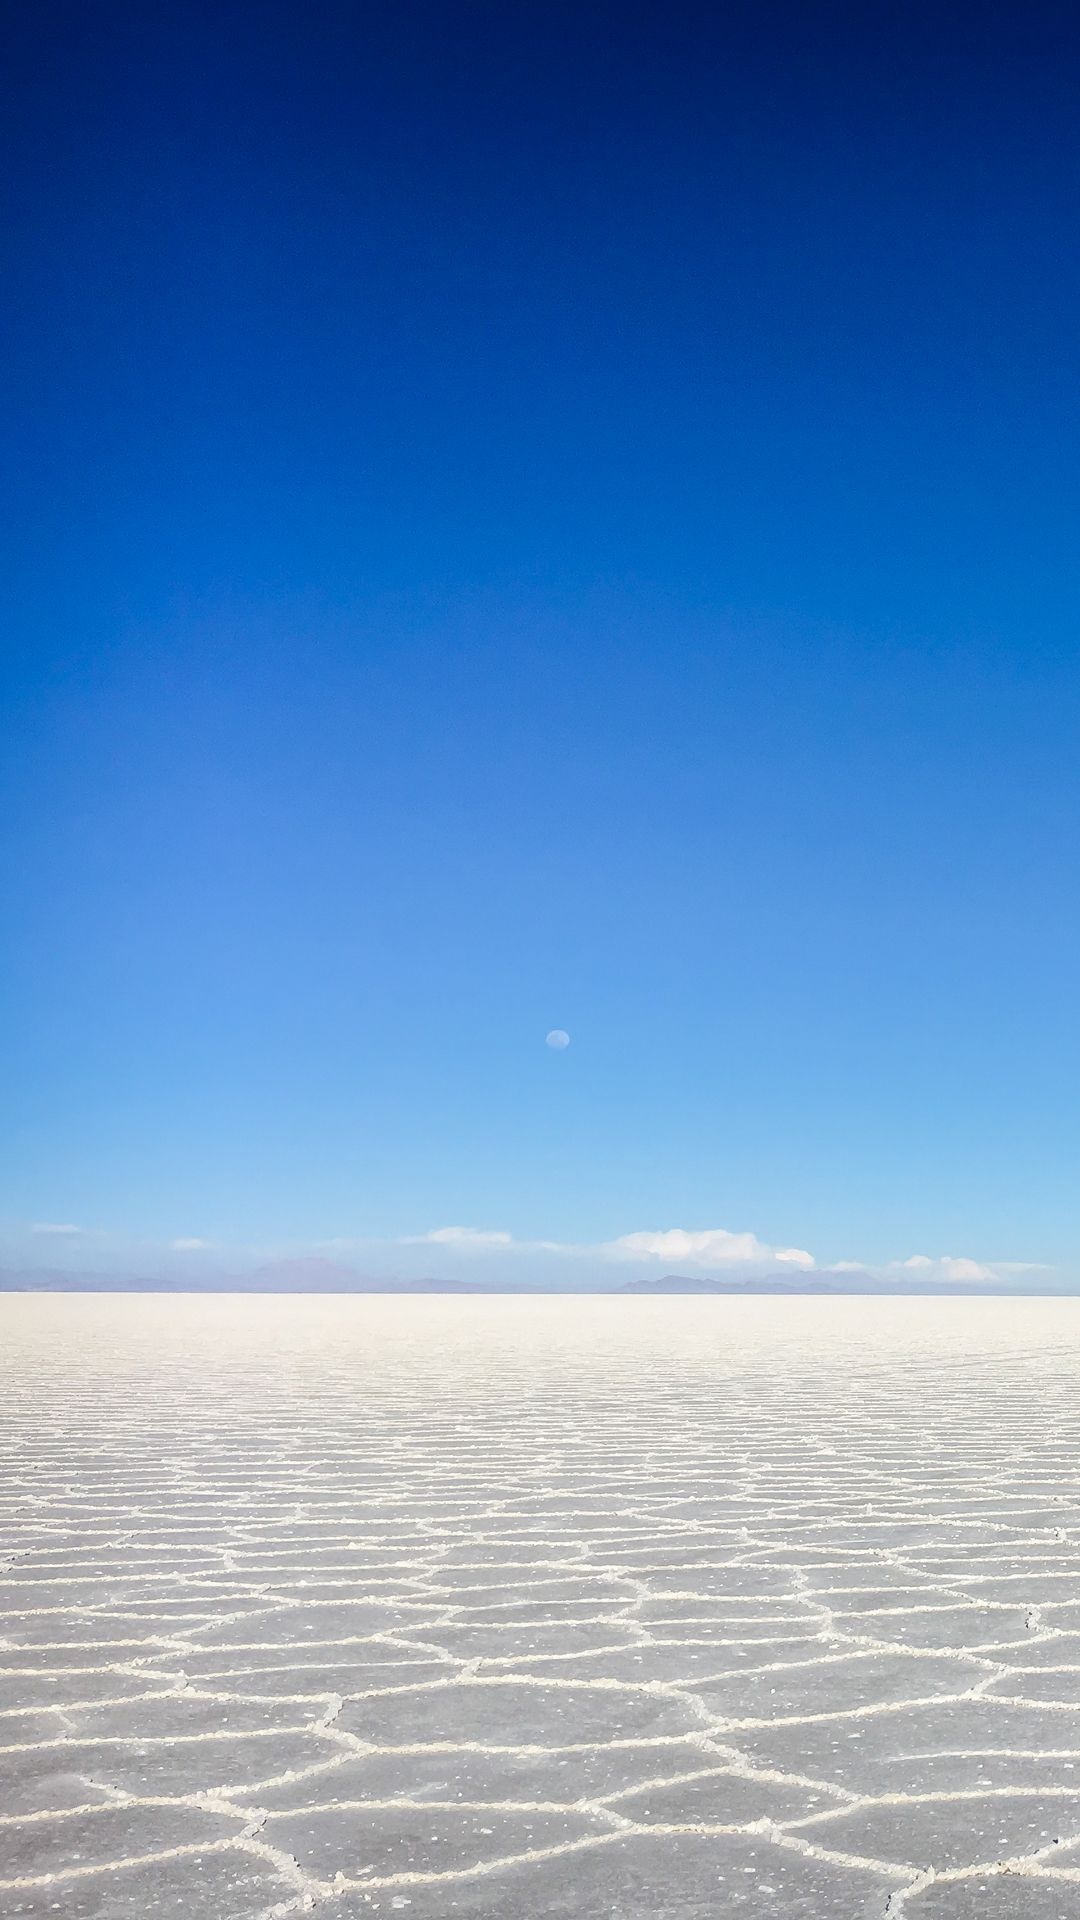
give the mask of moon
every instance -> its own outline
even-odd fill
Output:
[[[570,1045],[570,1035],[563,1029],[554,1029],[547,1033],[545,1043],[549,1049],[563,1051]]]

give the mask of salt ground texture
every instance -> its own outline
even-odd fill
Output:
[[[0,1296],[0,1915],[122,1920],[152,1912],[195,1920],[250,1920],[313,1910],[327,1920],[563,1920],[1063,1920],[1080,1912],[1080,1302],[759,1299],[257,1298]]]

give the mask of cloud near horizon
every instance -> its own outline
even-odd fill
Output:
[[[693,1231],[674,1228],[656,1231],[641,1231],[625,1235],[602,1245],[598,1250],[608,1259],[631,1261],[657,1260],[668,1265],[675,1264],[707,1268],[740,1265],[784,1264],[807,1270],[816,1267],[814,1256],[802,1249],[773,1247],[762,1242],[751,1232],[733,1232],[720,1228]]]
[[[525,1247],[535,1243],[516,1242],[509,1232],[498,1230],[485,1230],[459,1226],[447,1226],[431,1230],[423,1234],[402,1237],[398,1244],[407,1245],[431,1245],[473,1250],[485,1248],[501,1248],[505,1249]]]
[[[968,1257],[942,1255],[934,1259],[921,1253],[890,1263],[891,1270],[912,1273],[959,1282],[977,1282],[995,1279],[996,1275],[993,1268]]]
[[[726,1271],[785,1267],[807,1273],[820,1270],[815,1256],[805,1249],[771,1245],[752,1233],[719,1228],[703,1229],[668,1228],[630,1232],[603,1243],[573,1243],[545,1240],[520,1240],[508,1231],[449,1225],[399,1240],[400,1245],[441,1247],[462,1253],[549,1254],[614,1263],[658,1264],[670,1271]],[[824,1271],[857,1273],[880,1279],[902,1274],[929,1282],[974,1285],[1001,1280],[1006,1274],[1050,1270],[1036,1262],[983,1262],[970,1257],[945,1254],[933,1257],[921,1253],[884,1263],[843,1259],[827,1263]]]
[[[1054,1272],[1046,1263],[918,1252],[891,1260],[820,1260],[806,1249],[774,1245],[745,1230],[671,1227],[638,1229],[598,1243],[519,1238],[507,1229],[451,1224],[393,1238],[341,1236],[319,1242],[233,1245],[186,1234],[154,1244],[67,1222],[37,1222],[21,1227],[39,1246],[52,1245],[47,1259],[67,1267],[85,1258],[92,1247],[99,1260],[110,1250],[127,1266],[147,1272],[154,1257],[171,1260],[167,1270],[175,1275],[175,1261],[193,1260],[203,1274],[210,1255],[225,1273],[276,1258],[353,1256],[373,1275],[397,1271],[394,1249],[411,1250],[412,1257],[404,1261],[405,1271],[434,1271],[459,1270],[471,1260],[507,1264],[506,1272],[535,1285],[556,1265],[575,1286],[589,1268],[598,1280],[606,1267],[635,1266],[659,1272],[758,1277],[774,1271],[818,1277],[827,1287],[829,1274],[862,1274],[876,1286],[908,1282],[915,1286],[997,1286],[1021,1275]],[[0,1264],[20,1259],[16,1244],[3,1251]],[[432,1255],[431,1269],[417,1267],[425,1249]]]
[[[398,1244],[442,1246],[463,1251],[546,1252],[611,1261],[675,1263],[702,1268],[781,1264],[809,1270],[817,1264],[811,1254],[801,1249],[772,1247],[748,1232],[733,1232],[720,1228],[693,1230],[678,1228],[635,1231],[608,1242],[594,1243],[517,1240],[508,1231],[456,1226],[435,1228],[422,1235],[403,1237]]]

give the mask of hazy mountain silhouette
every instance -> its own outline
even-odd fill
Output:
[[[855,1295],[950,1297],[1023,1294],[1031,1290],[1013,1281],[981,1281],[977,1284],[943,1280],[920,1281],[907,1276],[882,1277],[863,1269],[840,1269],[801,1271],[780,1270],[751,1276],[683,1275],[674,1274],[626,1281],[615,1290],[619,1293],[650,1296],[683,1295]],[[1059,1285],[1041,1286],[1039,1291],[1050,1293],[1072,1293],[1073,1287]]]
[[[671,1274],[630,1279],[616,1286],[590,1279],[578,1286],[513,1285],[446,1278],[387,1279],[368,1275],[321,1256],[305,1256],[266,1262],[250,1272],[239,1274],[208,1270],[154,1276],[55,1269],[0,1269],[0,1291],[163,1293],[469,1295],[500,1294],[635,1295],[640,1297],[750,1295],[820,1296],[845,1295],[964,1297],[1040,1294],[1073,1296],[1080,1290],[1073,1281],[1041,1277],[1036,1289],[1011,1278],[970,1284],[940,1280],[920,1281],[907,1275],[882,1276],[860,1269],[775,1270],[750,1276],[688,1275]]]

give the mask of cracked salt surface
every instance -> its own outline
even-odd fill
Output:
[[[0,1917],[123,1920],[161,1909],[194,1920],[282,1920],[289,1914],[438,1920],[1059,1920],[1080,1910],[1080,1303],[1048,1301],[83,1297],[0,1295]]]

